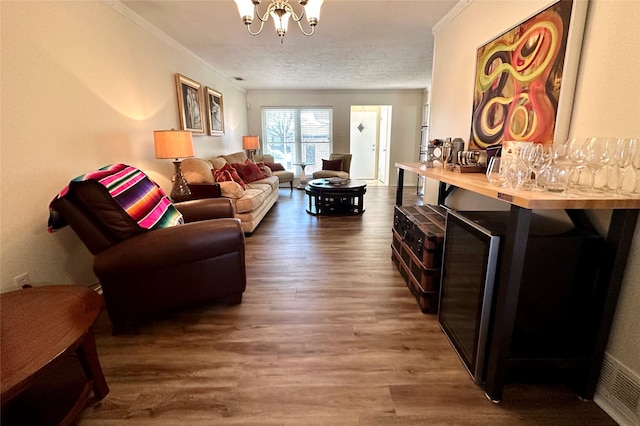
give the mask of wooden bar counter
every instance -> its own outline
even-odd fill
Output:
[[[459,188],[510,204],[510,213],[505,238],[503,264],[498,278],[500,283],[495,300],[494,311],[494,323],[487,358],[487,376],[485,391],[490,400],[498,403],[502,398],[507,371],[516,361],[510,358],[510,350],[531,218],[533,210],[565,210],[576,226],[584,226],[594,229],[583,211],[594,209],[611,209],[612,213],[605,241],[605,247],[593,298],[595,305],[592,310],[588,326],[592,341],[588,360],[555,360],[556,364],[576,366],[582,372],[578,376],[575,390],[582,399],[593,399],[624,274],[640,208],[640,197],[611,194],[603,196],[564,196],[547,192],[515,191],[509,188],[499,188],[490,184],[483,173],[459,173],[438,167],[428,168],[425,163],[407,162],[395,163],[398,170],[398,184],[395,204],[402,205],[404,172],[408,171],[440,182],[438,203],[442,205],[452,189]],[[523,360],[518,360],[520,366]]]

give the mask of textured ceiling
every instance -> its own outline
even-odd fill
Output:
[[[242,23],[233,0],[194,1],[144,0],[142,1],[121,1],[127,7],[194,53],[227,77],[245,79],[236,83],[244,89],[312,89],[316,90],[383,89],[421,89],[430,87],[433,50],[432,28],[459,0],[415,0],[409,1],[379,0],[325,0],[315,35],[305,37],[291,21],[282,45],[275,32],[272,19],[265,23],[264,31],[258,36],[250,36]],[[263,0],[259,10],[264,11],[269,0]],[[301,9],[297,0],[290,0],[295,9]],[[305,18],[302,24],[308,29]]]

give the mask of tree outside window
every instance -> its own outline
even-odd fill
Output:
[[[300,171],[293,164],[299,162],[305,162],[309,164],[306,169],[307,173],[311,173],[322,168],[322,159],[328,159],[332,149],[332,108],[262,108],[263,148],[265,153],[273,155],[276,162],[280,162],[289,170]]]

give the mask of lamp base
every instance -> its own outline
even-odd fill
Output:
[[[191,199],[191,192],[188,186],[187,182],[182,173],[181,166],[181,162],[177,160],[173,162],[175,169],[175,174],[173,178],[173,184],[172,189],[170,195],[171,200],[175,202],[185,201]]]

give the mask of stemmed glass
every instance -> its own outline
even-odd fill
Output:
[[[540,174],[551,164],[553,157],[553,149],[551,145],[544,145],[540,143],[536,143],[531,147],[529,157],[531,170],[534,172],[535,177],[533,191],[543,191],[543,189],[540,185]]]
[[[586,143],[586,139],[578,138],[573,138],[568,140],[566,144],[569,158],[572,165],[572,173],[570,187],[581,188],[581,177],[582,171],[585,167],[585,156],[582,148]]]
[[[551,165],[548,167],[545,173],[547,177],[547,191],[559,193],[566,197],[570,185],[573,172],[573,164],[570,157],[571,151],[571,145],[568,140],[564,143],[556,145],[553,150],[553,157]]]
[[[532,143],[523,144],[518,147],[517,155],[516,159],[520,162],[518,163],[526,169],[523,173],[523,179],[520,185],[526,189],[530,189],[533,184],[531,177],[533,171],[531,167],[531,163],[532,159],[531,157],[532,147],[535,145]]]
[[[585,163],[590,172],[590,177],[589,181],[588,192],[592,193],[596,192],[595,188],[596,180],[598,174],[602,168],[609,164],[613,157],[613,142],[616,139],[610,138],[605,138],[595,137],[589,139],[582,149],[583,153],[584,153]]]
[[[627,171],[632,162],[634,154],[637,149],[637,140],[632,138],[619,138],[617,141],[614,159],[619,171],[618,176],[618,181],[616,187],[616,192],[620,195],[623,191]]]
[[[632,157],[632,161],[631,165],[635,172],[636,180],[635,186],[633,190],[633,194],[636,195],[640,194],[640,138],[633,138],[636,148]]]

